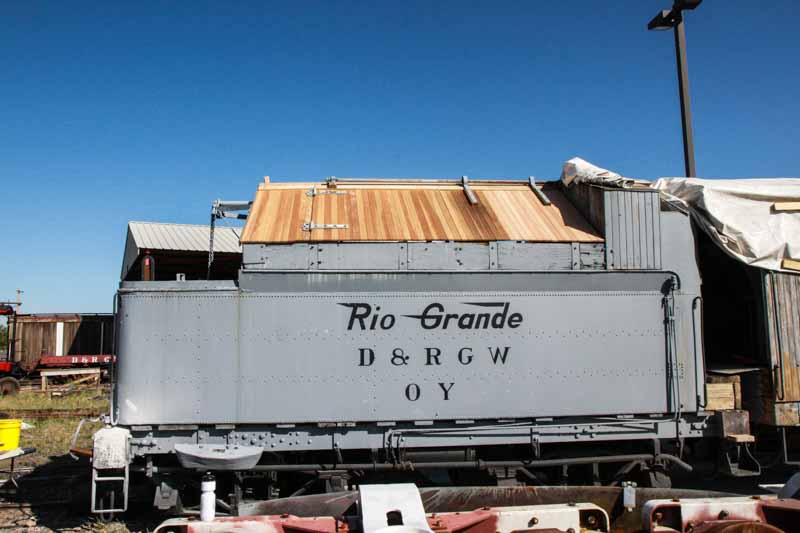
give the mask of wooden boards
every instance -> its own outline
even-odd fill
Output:
[[[740,376],[736,375],[727,376],[707,375],[706,391],[707,395],[706,404],[706,409],[712,411],[737,409],[741,409],[742,404],[741,381]]]
[[[298,242],[309,241],[310,232],[303,231],[303,223],[309,220],[311,214],[312,198],[306,195],[303,189],[268,189],[258,191],[254,202],[250,210],[246,224],[240,239],[241,243]]]
[[[785,202],[777,202],[773,203],[773,210],[777,212],[800,211],[800,201],[787,201]]]
[[[771,364],[775,371],[775,400],[779,402],[800,402],[800,275],[787,273],[770,272],[764,274],[766,298],[767,330],[769,342]]]
[[[782,260],[782,268],[788,270],[794,270],[800,272],[800,260],[786,258]]]
[[[289,184],[264,183],[260,186],[241,238],[241,244],[356,241],[425,241],[440,240],[470,242],[483,242],[503,240],[522,240],[534,242],[603,242],[602,238],[562,193],[557,186],[542,184],[551,203],[545,206],[526,182],[470,182],[470,186],[479,203],[471,205],[461,187],[453,183],[406,181],[381,181],[337,183],[335,187],[317,183]],[[303,229],[303,224],[314,224],[310,232]]]

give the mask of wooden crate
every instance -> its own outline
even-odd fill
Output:
[[[706,379],[707,397],[707,410],[742,409],[742,398],[741,379],[740,375],[721,375],[709,374]]]
[[[706,387],[707,398],[706,403],[706,409],[711,411],[730,410],[736,409],[736,397],[735,388],[733,383],[708,383]]]

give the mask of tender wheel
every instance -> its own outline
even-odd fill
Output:
[[[12,377],[7,376],[7,377],[0,378],[0,396],[15,395],[20,391],[20,385],[18,380]]]

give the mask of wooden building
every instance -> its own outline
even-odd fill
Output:
[[[19,362],[24,368],[33,368],[42,356],[89,355],[113,354],[114,330],[114,316],[110,314],[20,314],[15,316],[13,331],[12,359]]]

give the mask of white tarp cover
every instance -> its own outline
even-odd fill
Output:
[[[674,205],[689,213],[702,229],[727,253],[746,264],[769,270],[781,271],[783,258],[800,259],[800,211],[775,212],[773,205],[779,202],[800,201],[800,178],[752,179],[661,178],[654,183],[625,177],[576,157],[565,162],[562,170],[561,179],[566,186],[582,182],[614,187],[651,186],[661,191],[663,197]]]
[[[649,182],[625,177],[606,169],[594,165],[578,157],[574,157],[564,163],[561,175],[561,180],[567,188],[573,183],[592,183],[604,186],[627,188],[639,185],[649,185]]]
[[[800,179],[794,178],[766,179],[709,179],[687,178],[661,178],[653,186],[666,195],[680,201],[690,212],[697,223],[728,253],[746,264],[770,270],[779,271],[784,258],[800,259],[800,211],[776,212],[772,206],[777,202],[800,201]]]

